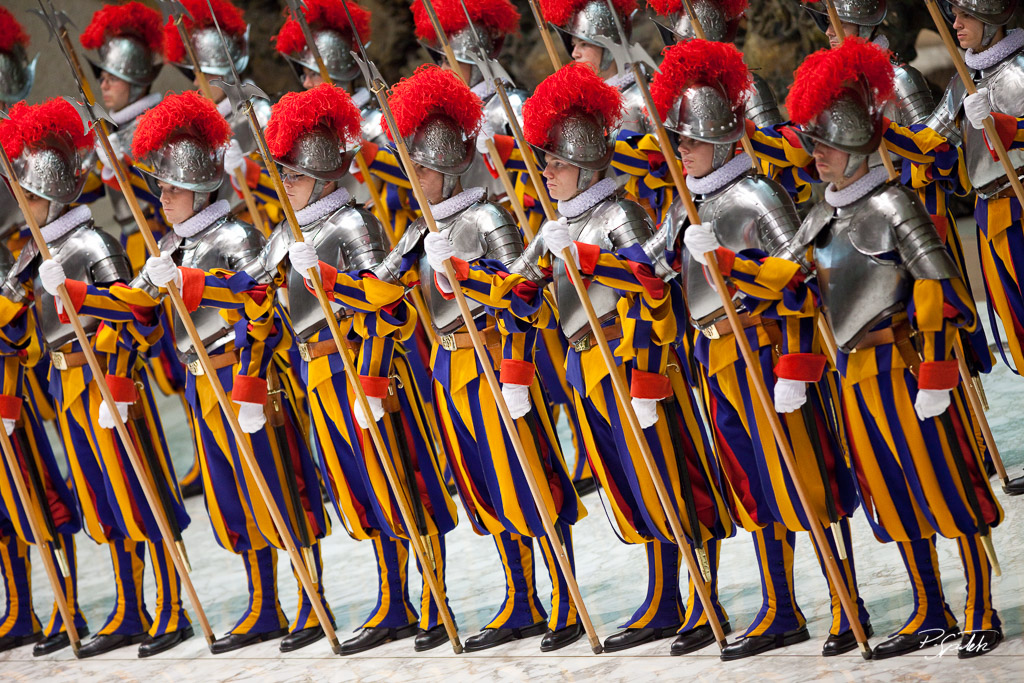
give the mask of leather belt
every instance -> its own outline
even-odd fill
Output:
[[[719,339],[734,333],[732,326],[728,318],[718,321],[700,329],[700,332],[709,339]],[[767,329],[772,328],[777,328],[777,322],[773,319],[766,319],[759,315],[752,315],[744,311],[737,312],[743,329],[746,329],[760,324]]]
[[[893,344],[902,358],[905,364],[916,377],[921,361],[920,355],[912,340],[916,333],[905,316],[900,315],[900,319],[894,320],[894,324],[890,327],[870,332],[861,339],[852,353],[888,343]]]
[[[302,360],[308,363],[314,359],[319,358],[333,354],[337,352],[337,346],[333,338],[315,342],[299,342],[297,346]]]
[[[449,334],[439,335],[439,342],[442,348],[450,352],[459,349],[473,348],[472,337],[468,332],[454,332]],[[502,343],[501,333],[494,327],[488,327],[480,331],[485,345],[488,349],[500,348]]]
[[[997,191],[991,194],[987,194],[987,188],[993,186],[997,186],[1008,180],[1001,178],[988,185],[977,190],[978,195],[987,200],[1001,199],[1005,198],[1016,197],[1012,184]],[[1024,167],[1017,170],[1018,177],[1024,177]]]
[[[87,363],[87,358],[85,352],[72,352],[50,351],[50,357],[51,363],[54,368],[60,371],[65,371],[74,368],[85,366]]]
[[[572,342],[574,350],[580,353],[585,352],[596,345],[596,340],[591,332],[587,332],[583,336]],[[620,321],[616,320],[611,324],[601,328],[607,340],[610,341],[621,339],[623,335],[623,331]]]
[[[233,365],[238,362],[239,358],[237,351],[232,351],[210,356],[211,370],[216,370]],[[202,365],[199,359],[187,363],[187,370],[195,376],[201,376],[205,374],[205,370]]]

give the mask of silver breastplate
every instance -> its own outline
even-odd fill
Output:
[[[373,215],[360,208],[346,206],[308,226],[303,226],[304,239],[315,247],[320,260],[337,268],[339,272],[346,272],[370,269],[382,260],[387,253],[385,236],[381,224]],[[289,314],[295,332],[303,341],[307,341],[327,324],[317,296],[306,288],[304,274],[289,268],[287,277]],[[349,317],[353,312],[332,301],[331,306],[336,318]],[[286,230],[289,244],[292,240],[291,231],[282,225],[277,230]]]
[[[975,78],[978,87],[988,87],[993,111],[1017,117],[1024,115],[1024,50],[988,70],[982,71],[980,78]],[[984,137],[984,131],[963,122],[961,126],[965,161],[970,181],[982,198],[987,198],[1009,186],[1001,163],[993,158]],[[1024,168],[1024,150],[1012,150],[1007,154],[1016,169]]]
[[[94,227],[90,219],[48,246],[54,259],[61,263],[68,278],[92,284],[108,284],[118,280],[128,282],[131,278],[131,269],[123,249],[118,241],[107,233]],[[56,350],[76,338],[72,325],[62,323],[57,316],[54,297],[45,291],[37,273],[34,282],[34,291],[37,298],[36,310],[43,336],[51,350]],[[100,324],[100,320],[90,316],[79,316],[87,335],[91,337]],[[34,258],[37,252],[33,244],[24,249],[26,259]]]
[[[748,172],[700,203],[699,214],[702,222],[712,224],[716,235],[722,246],[736,253],[748,249],[760,249],[775,257],[783,252],[799,229],[799,220],[793,202],[778,184],[767,178],[755,176]],[[702,265],[694,260],[688,251],[684,251],[683,278],[688,308],[692,323],[702,330],[725,317],[720,295],[712,288]]]
[[[935,109],[935,101],[927,82],[921,73],[917,69],[905,64],[894,64],[894,75],[895,97],[885,106],[884,115],[901,126],[908,126],[924,122]]]
[[[633,244],[643,244],[655,233],[647,213],[633,201],[610,198],[603,201],[581,215],[569,220],[570,233],[575,241],[596,245],[604,249],[614,251]],[[575,341],[590,331],[586,313],[561,259],[555,258],[553,262],[553,277],[561,327],[567,339]],[[617,315],[617,305],[621,297],[619,292],[596,282],[591,282],[587,291],[599,320],[603,323]]]
[[[513,262],[523,251],[522,239],[510,215],[501,206],[483,200],[446,219],[437,221],[439,230],[447,235],[453,244],[457,257],[471,263],[482,258],[498,260],[507,265]],[[420,260],[420,273],[424,288],[427,307],[431,315],[435,330],[441,334],[447,334],[462,327],[463,321],[456,299],[445,299],[434,284],[434,272],[424,254]],[[484,312],[484,306],[467,297],[467,302],[474,320]]]
[[[623,104],[622,118],[618,127],[611,139],[615,139],[621,131],[630,131],[635,134],[643,135],[649,132],[645,111],[643,97],[638,86],[633,82],[621,92]]]
[[[747,98],[745,108],[745,117],[753,121],[758,128],[767,128],[783,122],[785,120],[779,111],[777,98],[766,80],[756,73],[751,72],[752,80],[752,86]]]

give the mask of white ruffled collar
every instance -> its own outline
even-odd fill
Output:
[[[864,176],[841,190],[836,190],[834,184],[829,184],[825,191],[825,201],[834,208],[840,208],[851,205],[888,180],[888,171],[883,167],[879,167],[870,171]]]
[[[620,91],[620,92],[624,90],[635,82],[635,74],[631,68],[626,68],[625,70],[612,76],[605,80],[606,84],[610,85]]]
[[[594,185],[571,199],[558,202],[558,210],[561,215],[571,219],[581,215],[614,193],[618,187],[615,178],[605,178]]]
[[[964,58],[966,65],[973,70],[982,70],[987,69],[999,63],[1024,48],[1024,30],[1017,28],[1010,30],[1002,40],[981,52],[976,52],[971,49],[966,50]]]
[[[200,233],[216,221],[228,214],[230,208],[228,201],[223,199],[215,202],[190,218],[183,222],[172,226],[176,235],[183,238],[190,238]]]
[[[436,204],[431,204],[431,212],[435,220],[444,220],[464,210],[470,206],[482,200],[485,196],[486,192],[484,188],[480,187],[473,187]]]
[[[115,112],[110,112],[110,117],[114,124],[119,127],[133,120],[160,102],[163,97],[163,93],[151,93]]]
[[[686,184],[691,193],[699,195],[707,195],[717,191],[752,168],[752,163],[750,158],[745,152],[741,152],[717,169],[700,178],[690,175],[686,175]]]
[[[92,219],[91,208],[87,205],[81,205],[72,209],[56,219],[41,228],[41,233],[44,239],[48,243],[52,243],[75,228]]]
[[[296,212],[296,218],[301,228],[310,224],[332,213],[343,206],[349,203],[351,196],[347,189],[340,186],[337,190]]]

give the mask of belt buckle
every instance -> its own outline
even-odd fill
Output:
[[[707,338],[711,340],[716,340],[721,338],[721,335],[715,324],[712,324],[707,327],[700,330],[703,335]]]
[[[298,342],[298,349],[300,356],[303,361],[308,363],[311,362],[312,358],[310,354],[309,344],[305,342]]]
[[[50,357],[51,363],[54,368],[60,371],[64,371],[69,370],[64,352],[58,351],[50,351]]]
[[[591,348],[591,334],[589,333],[572,343],[573,344],[574,350],[579,353],[585,352]]]
[[[203,367],[199,359],[188,362],[186,366],[189,372],[194,376],[201,376],[205,374]]]
[[[455,333],[451,333],[440,336],[439,341],[442,348],[450,352],[456,351],[457,347],[455,339]]]

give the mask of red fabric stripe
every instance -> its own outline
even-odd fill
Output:
[[[205,288],[205,272],[199,269],[181,267],[179,269],[182,275],[181,295],[186,307],[189,312],[194,312],[200,305]]]
[[[515,359],[503,359],[500,368],[500,379],[502,383],[507,383],[525,386],[531,386],[535,373],[535,367],[533,363],[527,361]]]
[[[921,363],[918,378],[918,386],[922,389],[938,390],[951,389],[957,386],[959,382],[959,369],[957,360],[950,360],[946,361],[927,361]]]
[[[107,384],[115,401],[119,403],[134,403],[138,398],[138,394],[135,383],[131,378],[107,374],[106,379]]]
[[[250,403],[254,404],[265,405],[267,398],[267,384],[265,379],[244,375],[240,375],[235,378],[231,395],[234,402],[241,403]]]
[[[359,375],[360,382],[367,396],[377,398],[382,400],[388,396],[388,388],[390,381],[390,377],[384,377],[364,375]]]
[[[635,398],[660,400],[672,395],[671,381],[667,376],[657,373],[644,372],[633,368],[631,372],[630,395]]]
[[[20,415],[22,403],[22,399],[18,397],[9,395],[0,395],[0,419],[17,420]]]
[[[776,377],[787,379],[808,382],[817,382],[822,376],[826,362],[826,358],[823,354],[807,353],[789,353],[781,356],[775,368]]]

